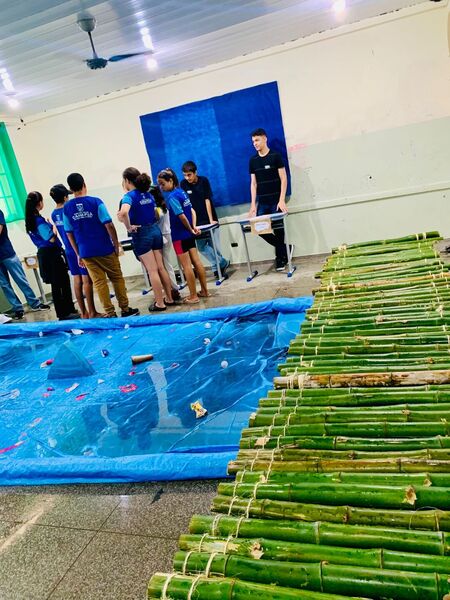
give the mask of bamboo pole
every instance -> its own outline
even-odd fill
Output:
[[[174,566],[176,570],[184,569],[187,574],[210,573],[227,577],[239,576],[240,579],[298,589],[306,589],[330,593],[359,594],[375,597],[394,597],[398,600],[436,600],[450,592],[450,584],[445,576],[434,573],[418,573],[411,571],[396,571],[348,565],[334,565],[323,562],[315,563],[298,563],[250,558],[228,554],[176,552]]]
[[[440,531],[429,531],[414,529],[404,529],[391,527],[369,526],[330,523],[321,521],[311,522],[284,520],[252,518],[244,518],[222,514],[215,515],[194,515],[190,521],[189,530],[191,534],[218,536],[237,538],[262,537],[274,540],[312,544],[373,549],[378,548],[406,552],[419,552],[432,555],[445,556],[450,555],[450,546],[447,533]]]

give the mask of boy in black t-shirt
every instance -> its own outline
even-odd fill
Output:
[[[253,145],[257,152],[249,161],[249,170],[251,177],[251,207],[249,213],[249,218],[257,216],[279,212],[288,212],[285,200],[287,185],[287,178],[286,171],[282,156],[277,152],[270,150],[267,144],[267,134],[261,127],[251,133]],[[273,233],[261,235],[264,240],[275,247],[276,259],[276,270],[283,271],[288,261],[284,235],[283,221],[273,224]]]
[[[186,161],[182,166],[184,178],[180,183],[180,186],[188,195],[196,214],[196,226],[218,223],[218,219],[212,199],[213,195],[209,181],[206,177],[197,174],[197,165],[192,161]],[[210,236],[197,238],[196,242],[199,251],[209,262],[217,278],[217,271],[216,258]],[[210,232],[214,237],[217,253],[217,257],[220,262],[220,267],[223,277],[228,278],[226,270],[231,263],[223,257],[220,248],[220,238],[219,227]]]

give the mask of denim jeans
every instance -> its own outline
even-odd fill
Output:
[[[11,305],[13,311],[19,311],[23,310],[23,306],[13,289],[10,280],[10,275],[24,295],[29,305],[33,308],[37,308],[41,302],[36,296],[29,284],[20,260],[15,253],[13,256],[0,261],[0,285],[6,298]]]
[[[199,251],[209,262],[213,270],[213,271],[217,271],[217,267],[215,254],[210,235],[213,235],[216,247],[217,252],[217,256],[220,263],[220,268],[223,269],[228,265],[228,261],[222,256],[220,246],[220,229],[216,228],[203,238],[197,239],[197,246]]]

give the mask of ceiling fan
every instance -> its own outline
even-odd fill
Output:
[[[97,69],[102,69],[106,67],[109,62],[113,63],[128,59],[136,56],[153,54],[153,50],[148,50],[139,52],[114,55],[107,59],[98,56],[96,51],[91,33],[96,28],[97,22],[94,16],[89,13],[85,12],[79,14],[77,18],[77,24],[81,30],[88,34],[93,54],[93,58],[84,60],[89,68],[94,70]]]

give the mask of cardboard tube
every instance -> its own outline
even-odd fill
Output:
[[[153,360],[153,355],[151,354],[147,354],[143,355],[137,355],[131,356],[131,360],[133,365],[141,364],[141,363]]]

